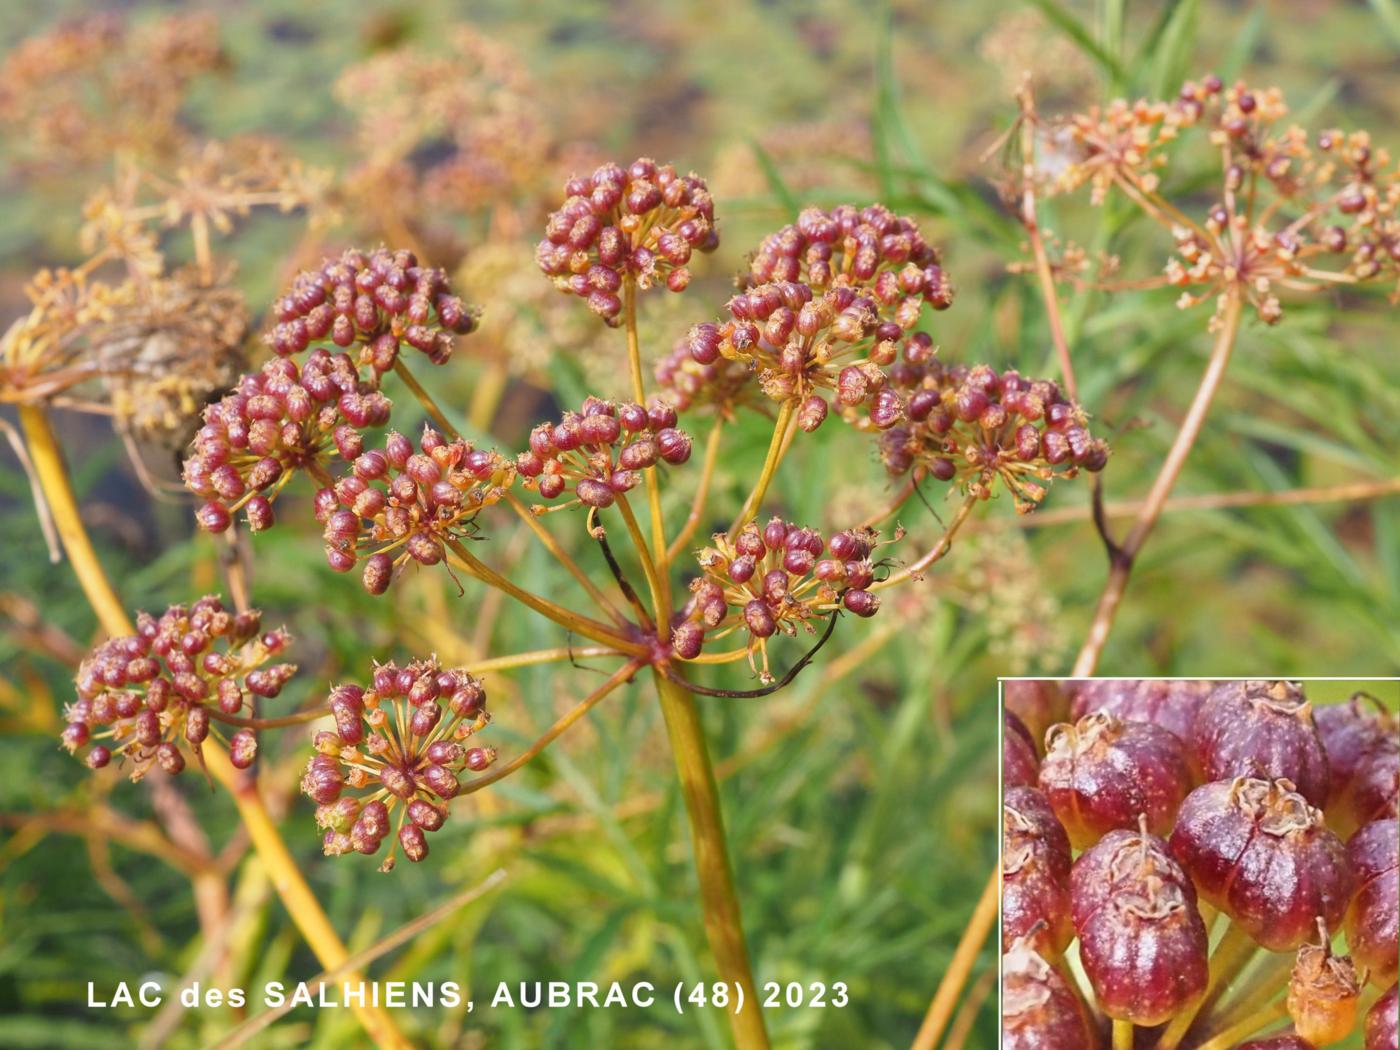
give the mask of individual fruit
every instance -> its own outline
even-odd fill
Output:
[[[1007,710],[1004,714],[1003,753],[1002,772],[1004,788],[1023,786],[1036,786],[1038,779],[1039,762],[1033,738],[1027,728],[1015,714]]]
[[[1320,807],[1328,802],[1329,778],[1327,758],[1313,721],[1311,705],[1297,684],[1280,681],[1236,681],[1217,686],[1200,707],[1194,727],[1192,744],[1196,761],[1208,782],[1242,776],[1290,780],[1309,802]]]
[[[1002,1050],[1091,1050],[1099,1044],[1078,999],[1063,978],[1045,958],[1023,942],[1015,942],[1002,960]]]
[[[1313,936],[1319,918],[1332,930],[1340,926],[1356,880],[1343,843],[1324,825],[1322,815],[1285,780],[1266,781],[1242,776],[1232,781],[1217,781],[1198,788],[1183,803],[1170,838],[1171,849],[1205,900],[1231,917],[1254,941],[1273,951],[1293,951]]]
[[[1326,928],[1320,924],[1321,945],[1306,944],[1299,948],[1288,988],[1286,1004],[1298,1035],[1311,1043],[1323,1045],[1338,1041],[1351,1032],[1356,1022],[1360,990],[1360,986],[1354,966],[1348,957],[1335,955],[1331,952]]]
[[[1075,860],[1070,879],[1072,902],[1071,918],[1076,929],[1084,929],[1097,910],[1109,901],[1116,893],[1140,883],[1149,877],[1179,886],[1194,908],[1196,904],[1196,891],[1193,883],[1172,854],[1165,839],[1145,832],[1121,829],[1110,832]]]
[[[1380,987],[1395,983],[1397,976],[1397,956],[1400,952],[1400,922],[1396,919],[1400,906],[1400,829],[1400,821],[1390,818],[1368,824],[1353,836],[1347,846],[1348,859],[1355,871],[1358,888],[1346,915],[1345,928],[1348,947],[1354,959],[1369,975],[1369,982]]]
[[[1109,712],[1097,712],[1071,724],[1058,724],[1047,733],[1045,756],[1038,780],[1077,849],[1084,849],[1114,828],[1136,828],[1145,816],[1148,830],[1158,834],[1170,829],[1174,813],[1191,787],[1191,776],[1182,744],[1171,732],[1148,723],[1122,721]]]
[[[1400,740],[1389,740],[1361,758],[1350,782],[1330,809],[1330,818],[1338,833],[1345,836],[1360,827],[1373,821],[1396,817],[1400,803]]]
[[[1070,912],[1071,851],[1068,838],[1043,795],[1032,787],[1016,787],[1006,790],[1003,804],[1002,905],[1003,945],[1020,940],[1049,959],[1062,954],[1074,935]]]
[[[1174,732],[1187,746],[1191,743],[1197,713],[1202,703],[1215,687],[1214,683],[1202,680],[1139,680],[1092,679],[1069,683],[1067,688],[1070,698],[1070,717],[1076,720],[1096,711],[1109,711],[1121,719],[1153,723]]]
[[[1363,759],[1400,738],[1400,722],[1367,693],[1355,693],[1345,704],[1325,705],[1314,710],[1314,721],[1328,759],[1330,775],[1330,800],[1335,801],[1345,792]]]
[[[1400,1025],[1400,1004],[1397,1000],[1397,987],[1393,985],[1368,1011],[1365,1024],[1365,1050],[1400,1050],[1400,1036],[1396,1033]]]

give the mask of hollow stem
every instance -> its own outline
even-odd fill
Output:
[[[791,401],[785,401],[779,407],[765,460],[760,474],[729,531],[729,537],[732,541],[741,528],[755,516],[791,440],[796,422],[795,410]]]
[[[1199,1013],[1210,1008],[1223,991],[1227,983],[1244,965],[1259,947],[1237,924],[1229,922],[1223,936],[1212,953],[1209,962],[1209,977],[1206,991],[1196,1004],[1181,1011],[1170,1021],[1157,1045],[1157,1050],[1175,1050],[1186,1035]]]
[[[738,1050],[766,1050],[769,1044],[744,938],[739,901],[734,887],[715,777],[693,696],[683,687],[652,670],[689,819],[706,932],[720,979],[744,989],[744,1010],[728,1014]]]
[[[996,923],[999,902],[1001,870],[999,864],[994,869],[957,946],[948,967],[934,995],[924,1019],[910,1050],[933,1050],[951,1018],[955,1007],[983,945]]]
[[[27,402],[18,406],[19,419],[27,441],[36,479],[47,502],[54,526],[84,593],[105,632],[114,637],[135,632],[122,603],[108,579],[82,522],[77,502],[61,452],[44,407]]]
[[[508,504],[534,534],[541,544],[580,584],[601,610],[620,627],[625,629],[629,622],[626,617],[593,582],[589,576],[562,547],[555,538],[514,492],[507,489],[504,497]]]
[[[978,501],[976,496],[969,495],[964,500],[957,512],[946,527],[944,532],[933,548],[914,562],[883,580],[875,583],[868,589],[879,590],[894,586],[917,576],[934,563],[946,555],[951,548],[953,537],[965,522]]]
[[[1114,1019],[1112,1023],[1113,1050],[1133,1050],[1134,1040],[1134,1027],[1132,1022]]]
[[[213,778],[228,788],[252,842],[292,920],[323,965],[333,968],[349,957],[345,948],[300,872],[256,790],[256,782],[239,775],[220,746],[207,740],[203,749],[206,767]],[[37,473],[76,574],[105,631],[113,637],[134,634],[136,630],[96,556],[82,523],[57,443],[42,407],[27,405],[20,407],[21,420],[29,439]],[[410,1048],[386,1011],[367,1005],[354,1008],[355,1015],[378,1047]]]
[[[551,743],[616,688],[633,677],[644,664],[635,660],[622,666],[597,689],[582,700],[562,716],[525,751],[488,773],[463,784],[460,794],[469,794],[478,791],[511,775],[535,758]]]
[[[395,358],[394,371],[417,398],[436,425],[448,438],[455,440],[461,436],[456,427],[449,421],[441,408],[403,362],[401,355]]]
[[[639,645],[606,625],[556,604],[517,585],[476,558],[460,540],[447,540],[448,546],[464,568],[481,581],[495,587],[530,608],[567,629],[588,637],[599,643],[636,655],[642,651]]]
[[[1188,412],[1140,510],[1123,542],[1115,551],[1108,579],[1098,602],[1087,638],[1077,657],[1071,675],[1084,678],[1092,674],[1098,663],[1128,583],[1134,561],[1152,530],[1197,439],[1212,402],[1219,388],[1235,344],[1242,313],[1242,300],[1238,289],[1233,287],[1226,293],[1225,307],[1210,358]]]
[[[667,549],[665,561],[668,565],[676,559],[694,535],[702,519],[714,473],[723,427],[723,419],[717,416],[708,436],[699,479],[687,518],[682,527]]]
[[[1281,1001],[1263,1007],[1234,1024],[1211,1036],[1197,1046],[1196,1050],[1230,1050],[1241,1042],[1287,1016],[1286,1004]]]

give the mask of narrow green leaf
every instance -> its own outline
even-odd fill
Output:
[[[1371,6],[1375,11],[1395,46],[1400,50],[1400,5],[1394,0],[1370,0]]]
[[[1076,16],[1056,0],[1029,0],[1047,19],[1083,51],[1086,56],[1093,59],[1116,84],[1126,83],[1127,77],[1123,65],[1100,44]]]
[[[1255,8],[1227,50],[1218,67],[1218,74],[1227,82],[1238,78],[1245,66],[1253,57],[1258,46],[1266,22],[1266,11],[1262,8]]]
[[[1153,57],[1151,91],[1154,98],[1166,98],[1174,96],[1189,73],[1189,64],[1194,50],[1198,26],[1199,0],[1182,0],[1175,8],[1164,30],[1161,42]]]
[[[797,198],[783,178],[779,169],[771,156],[757,140],[750,140],[750,148],[763,173],[771,191],[782,205],[789,218],[794,221],[797,217],[801,206]]]

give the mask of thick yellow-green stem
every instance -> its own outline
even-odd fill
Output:
[[[1223,991],[1230,979],[1241,970],[1258,949],[1258,945],[1237,925],[1230,921],[1224,934],[1212,952],[1209,963],[1209,982],[1205,993],[1197,1003],[1179,1012],[1166,1027],[1157,1046],[1157,1050],[1176,1050],[1187,1034],[1199,1013],[1210,1008]]]
[[[791,401],[784,401],[779,408],[769,446],[760,474],[728,532],[731,540],[738,534],[739,530],[755,516],[782,459],[792,439],[796,420],[795,410]]]
[[[716,782],[694,698],[683,686],[653,672],[690,823],[706,933],[721,980],[744,989],[744,1010],[728,1015],[739,1050],[764,1050],[769,1044],[745,942],[738,898],[734,887]]]
[[[1134,1040],[1134,1027],[1131,1021],[1115,1020],[1112,1023],[1113,1050],[1133,1050]]]
[[[19,410],[36,473],[73,569],[105,631],[113,637],[135,633],[135,628],[97,558],[82,522],[58,444],[43,408],[26,404]],[[329,968],[341,964],[349,955],[296,865],[256,791],[255,785],[238,774],[221,748],[207,741],[203,753],[209,772],[229,789],[254,845],[290,915],[321,963]],[[402,1048],[410,1046],[385,1010],[365,1005],[354,1012],[378,1047]]]
[[[651,524],[651,545],[655,561],[662,571],[659,579],[662,600],[656,612],[658,629],[666,638],[670,622],[670,588],[669,575],[665,571],[668,554],[660,497],[659,468],[653,465],[644,470]],[[635,401],[645,407],[646,401],[637,325],[636,290],[635,283],[629,279],[624,283],[624,305],[629,364]]]

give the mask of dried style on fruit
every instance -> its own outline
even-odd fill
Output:
[[[1194,726],[1192,744],[1195,757],[1206,780],[1222,780],[1240,776],[1290,780],[1307,800],[1319,808],[1327,803],[1329,788],[1328,761],[1313,721],[1312,707],[1297,684],[1287,682],[1243,681],[1226,683],[1216,688],[1200,707]]]
[[[1090,1050],[1098,1044],[1079,1000],[1058,971],[1039,954],[1022,942],[1016,942],[1002,957],[1002,1050]]]
[[[1031,787],[1008,787],[1003,800],[1002,906],[1002,944],[1008,947],[1017,941],[1052,960],[1062,954],[1074,936],[1070,912],[1071,851],[1068,838],[1043,795]]]

